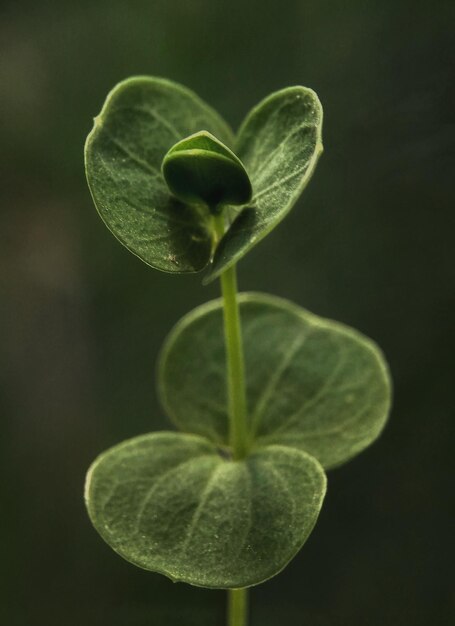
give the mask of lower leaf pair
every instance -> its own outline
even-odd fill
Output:
[[[249,454],[243,460],[231,460],[229,452],[222,303],[218,300],[200,306],[181,320],[167,338],[159,365],[159,390],[163,404],[182,433],[155,433],[136,437],[105,452],[93,464],[87,476],[86,501],[91,520],[103,538],[124,558],[143,568],[165,574],[174,580],[211,588],[239,588],[257,584],[277,574],[292,559],[309,536],[318,516],[326,490],[325,469],[341,464],[365,448],[378,436],[386,421],[390,400],[390,383],[386,365],[377,346],[357,332],[338,323],[319,318],[282,299],[260,294],[239,295],[244,344],[248,409]]]

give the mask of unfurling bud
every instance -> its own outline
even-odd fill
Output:
[[[242,163],[232,151],[207,131],[200,131],[178,142],[168,151],[163,160],[162,167],[163,175],[170,190],[179,200],[191,204],[206,204],[212,212],[219,212],[223,205],[242,205],[250,201],[252,196],[252,187],[247,173]]]

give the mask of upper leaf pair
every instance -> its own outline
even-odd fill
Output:
[[[242,125],[236,139],[227,125],[217,113],[189,90],[168,80],[148,77],[138,77],[126,80],[115,87],[109,95],[87,140],[85,156],[87,177],[95,204],[103,220],[115,236],[131,251],[152,267],[165,271],[182,273],[200,271],[213,259],[208,280],[216,277],[242,257],[280,221],[292,207],[309,180],[321,151],[322,108],[315,92],[303,87],[291,87],[272,94],[251,111]],[[162,172],[163,160],[171,148],[184,147],[183,139],[206,130],[219,147],[218,158],[206,160],[215,201],[222,185],[221,201],[245,205],[213,252],[214,231],[209,212],[202,211],[194,203],[195,198],[179,193],[178,185],[173,187],[180,199],[169,190]],[[182,164],[185,154],[179,154],[180,160],[166,158],[168,173],[167,180],[172,181],[172,166]],[[241,173],[243,165],[247,173],[248,183]],[[229,193],[229,189],[239,189],[238,193]]]
[[[284,299],[257,293],[243,293],[238,296],[241,317],[246,380],[248,448],[253,449],[270,445],[291,446],[313,455],[326,470],[341,465],[359,453],[376,439],[384,426],[390,405],[390,383],[387,365],[377,345],[356,330],[337,322],[319,317]],[[197,307],[176,324],[165,342],[159,363],[158,389],[165,409],[176,425],[182,431],[206,437],[217,446],[229,447],[227,392],[222,300],[215,300]]]

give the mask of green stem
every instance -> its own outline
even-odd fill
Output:
[[[230,589],[228,592],[228,626],[247,626],[248,602],[248,589],[243,588],[241,589]]]
[[[227,360],[227,378],[229,421],[229,441],[234,459],[241,459],[246,456],[248,449],[247,412],[243,348],[239,310],[237,299],[237,281],[235,264],[220,276],[224,308],[224,329]],[[228,589],[228,626],[247,626],[248,600],[248,589]],[[216,235],[218,240],[223,236],[225,229],[225,223],[223,215],[219,215],[214,218]]]
[[[229,419],[229,441],[234,459],[241,459],[246,456],[248,449],[247,412],[243,349],[239,310],[237,299],[237,281],[235,264],[222,274],[220,279],[224,304],[224,328],[227,362],[227,380]],[[215,225],[218,238],[224,234],[224,219],[221,214],[215,218]]]

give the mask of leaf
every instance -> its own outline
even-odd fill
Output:
[[[285,300],[262,294],[240,294],[239,299],[244,345],[249,428],[254,446],[273,444],[290,446],[308,452],[327,469],[345,462],[360,452],[376,439],[384,427],[390,406],[390,382],[386,363],[378,347],[370,340],[358,332],[339,323],[318,317]],[[161,400],[169,415],[180,429],[205,436],[218,445],[228,445],[225,357],[221,301],[216,300],[197,308],[178,322],[166,340],[160,359],[158,385]]]
[[[315,459],[300,451],[280,446],[272,446],[259,450],[243,461],[231,461],[221,456],[213,445],[198,436],[170,433],[155,433],[134,438],[110,449],[95,460],[88,473],[86,485],[86,504],[93,524],[105,541],[124,558],[142,568],[162,573],[174,580],[205,587],[232,588],[254,585],[278,573],[298,551],[311,532],[321,507],[326,487],[325,474]]]
[[[239,130],[235,152],[244,164],[252,183],[254,195],[250,206],[242,210],[217,247],[210,273],[204,282],[209,282],[235,263],[270,232],[287,214],[300,196],[310,179],[322,150],[322,108],[316,93],[310,89],[298,86],[284,89],[272,94],[252,109]]]
[[[205,205],[213,212],[221,212],[223,204],[239,205],[244,204],[251,199],[252,190],[250,180],[241,162],[234,153],[207,131],[201,131],[179,142],[170,149],[164,158],[162,168],[164,177],[169,187],[176,197],[185,202]]]
[[[152,267],[169,272],[194,272],[203,269],[210,259],[212,244],[212,233],[205,214],[179,201],[172,196],[163,178],[161,167],[163,158],[172,145],[191,134],[202,129],[212,132],[229,146],[233,142],[231,132],[219,115],[189,90],[168,80],[146,77],[135,77],[121,82],[110,93],[87,140],[85,150],[86,174],[95,205],[102,219],[118,240],[132,252]]]

